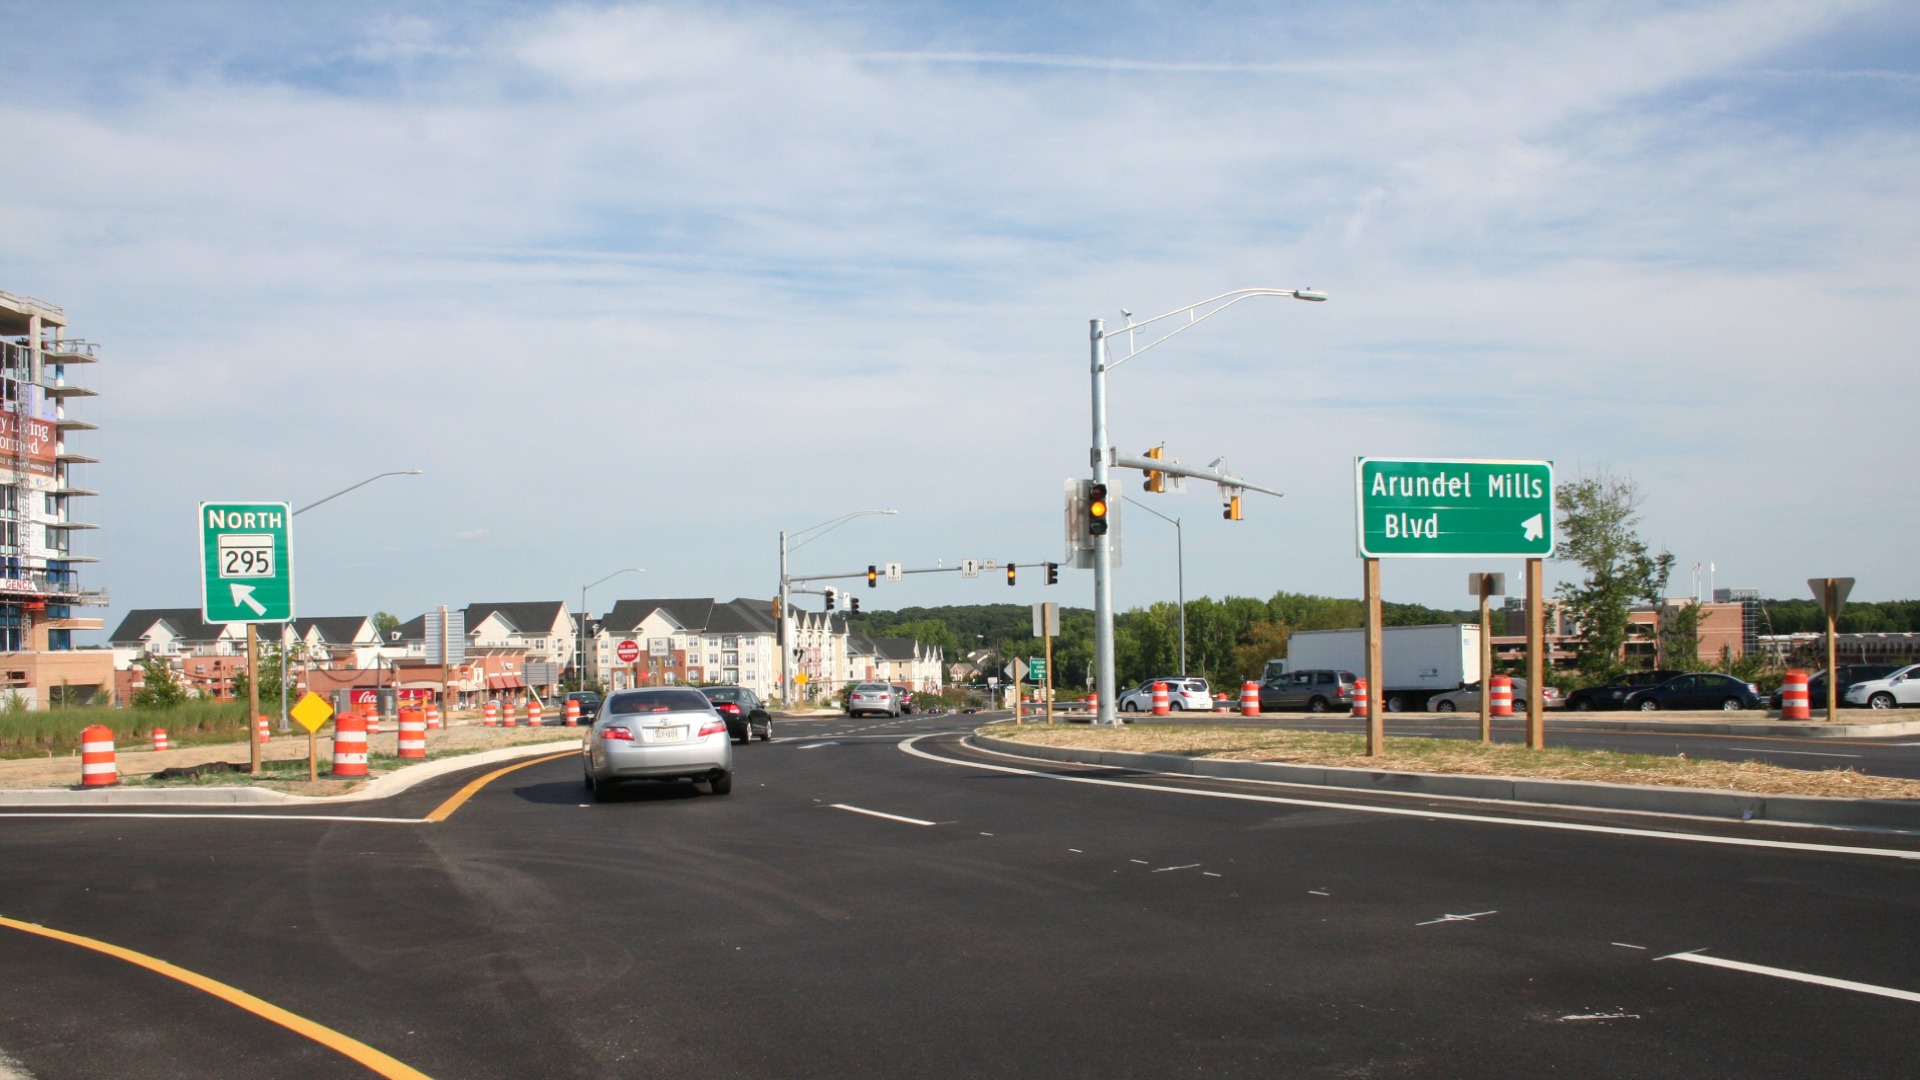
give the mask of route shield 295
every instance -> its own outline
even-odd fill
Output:
[[[1428,460],[1362,457],[1356,465],[1358,547],[1362,557],[1546,557],[1552,554],[1554,512],[1552,462],[1466,459]]]
[[[290,535],[291,513],[289,503],[201,503],[199,511],[202,537],[203,619],[215,623],[285,622],[294,618]]]

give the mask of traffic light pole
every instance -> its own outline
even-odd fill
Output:
[[[1111,546],[1108,533],[1103,532],[1093,536],[1096,696],[1097,710],[1092,723],[1118,726],[1119,718],[1115,705],[1114,633],[1111,582]],[[1092,445],[1090,455],[1093,483],[1103,485],[1108,483],[1108,447],[1106,388],[1107,352],[1103,319],[1095,318],[1090,323],[1091,372]]]

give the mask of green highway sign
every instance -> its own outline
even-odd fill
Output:
[[[1045,658],[1030,658],[1028,662],[1028,672],[1027,677],[1029,681],[1038,682],[1045,682],[1047,678],[1047,666]]]
[[[1356,460],[1358,549],[1362,557],[1547,557],[1553,550],[1554,492],[1551,462],[1465,459],[1425,460],[1363,457]]]
[[[288,503],[201,503],[199,510],[202,545],[203,619],[216,623],[284,622],[294,618],[290,533],[291,510]]]

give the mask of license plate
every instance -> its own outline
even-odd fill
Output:
[[[679,741],[685,738],[687,729],[684,725],[674,727],[662,727],[653,729],[653,742],[668,742]]]

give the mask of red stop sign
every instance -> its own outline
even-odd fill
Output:
[[[640,648],[636,641],[629,640],[623,640],[616,646],[616,655],[621,663],[631,663],[637,660],[640,654]]]

